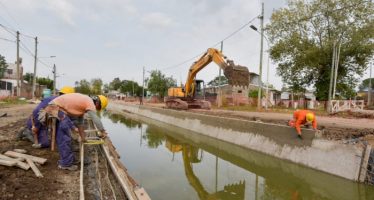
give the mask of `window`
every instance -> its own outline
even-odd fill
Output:
[[[7,69],[6,73],[7,72],[9,74],[13,74],[13,69]]]

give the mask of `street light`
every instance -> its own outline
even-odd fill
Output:
[[[267,70],[266,91],[266,99],[265,108],[267,111],[268,107],[268,93],[269,77],[269,64],[270,52],[268,52]],[[268,38],[263,34],[262,34],[258,31],[257,27],[253,26],[255,25],[250,25],[251,30],[252,29],[261,35],[262,35],[263,39],[264,37],[267,42],[268,50],[269,51],[270,51],[269,42]],[[260,86],[261,83],[259,83],[259,86]],[[259,87],[259,88],[260,91],[261,87]]]
[[[50,56],[48,57],[39,57],[36,59],[35,60],[34,67],[33,81],[32,90],[32,99],[35,99],[36,81],[36,74],[37,66],[36,68],[37,59],[44,58],[42,59],[47,58],[54,58],[57,56]],[[35,53],[35,57],[36,58],[36,54]]]

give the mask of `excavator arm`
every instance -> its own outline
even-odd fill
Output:
[[[190,68],[188,74],[185,85],[181,87],[173,87],[168,89],[168,95],[166,99],[165,98],[165,103],[168,108],[179,109],[199,108],[200,109],[210,109],[211,106],[209,101],[204,100],[195,98],[195,93],[198,87],[202,81],[195,80],[197,73],[209,64],[209,63],[214,62],[222,69],[224,74],[228,80],[228,83],[231,85],[244,86],[245,87],[249,85],[249,76],[250,74],[247,67],[239,66],[234,64],[234,62],[230,60],[226,60],[226,57],[218,50],[213,48],[209,48]]]
[[[233,61],[229,60],[225,61],[225,56],[218,50],[213,48],[209,48],[190,68],[186,81],[185,88],[185,96],[194,96],[194,81],[197,73],[210,63],[213,61],[222,69],[229,82],[229,84],[234,85],[244,86],[248,86],[249,82],[249,72],[247,68],[242,66],[238,66],[234,65]]]

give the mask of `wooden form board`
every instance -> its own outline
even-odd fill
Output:
[[[30,155],[26,154],[19,153],[12,151],[8,151],[4,154],[7,156],[18,158],[23,158],[32,160],[32,161],[40,164],[44,164],[47,160],[48,159],[43,158]]]

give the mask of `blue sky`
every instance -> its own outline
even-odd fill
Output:
[[[142,67],[145,66],[146,70],[159,69],[168,76],[172,76],[179,81],[185,82],[189,67],[196,59],[189,59],[198,55],[227,36],[261,13],[261,0],[192,0],[186,1],[164,0],[36,0],[0,0],[0,24],[30,36],[39,38],[38,57],[56,56],[57,57],[40,59],[50,67],[55,63],[57,67],[58,77],[57,86],[73,85],[76,80],[98,78],[108,83],[116,77],[121,79],[134,80],[141,84],[142,78]],[[251,72],[258,72],[259,60],[260,35],[249,28],[245,28],[224,42],[223,52],[229,58],[234,60],[236,64],[247,66]],[[14,62],[16,57],[16,48],[15,43],[0,40],[0,54],[5,56],[8,62]],[[218,75],[218,66],[210,64],[198,74],[197,78],[209,81]],[[285,0],[265,0],[265,18],[267,23],[273,9],[277,9],[285,5]],[[20,54],[23,59],[26,72],[33,72],[33,58],[22,49]],[[269,82],[279,89],[281,85],[281,79],[275,76],[275,64],[270,64]],[[39,62],[37,75],[52,77],[52,70]],[[20,40],[34,53],[34,40],[22,35]],[[15,40],[14,36],[0,28],[0,38]],[[262,79],[266,80],[267,53],[264,53],[264,75]],[[259,27],[260,21],[255,19],[252,24]],[[184,65],[175,66],[187,60]],[[267,45],[264,41],[264,48],[267,49]]]

